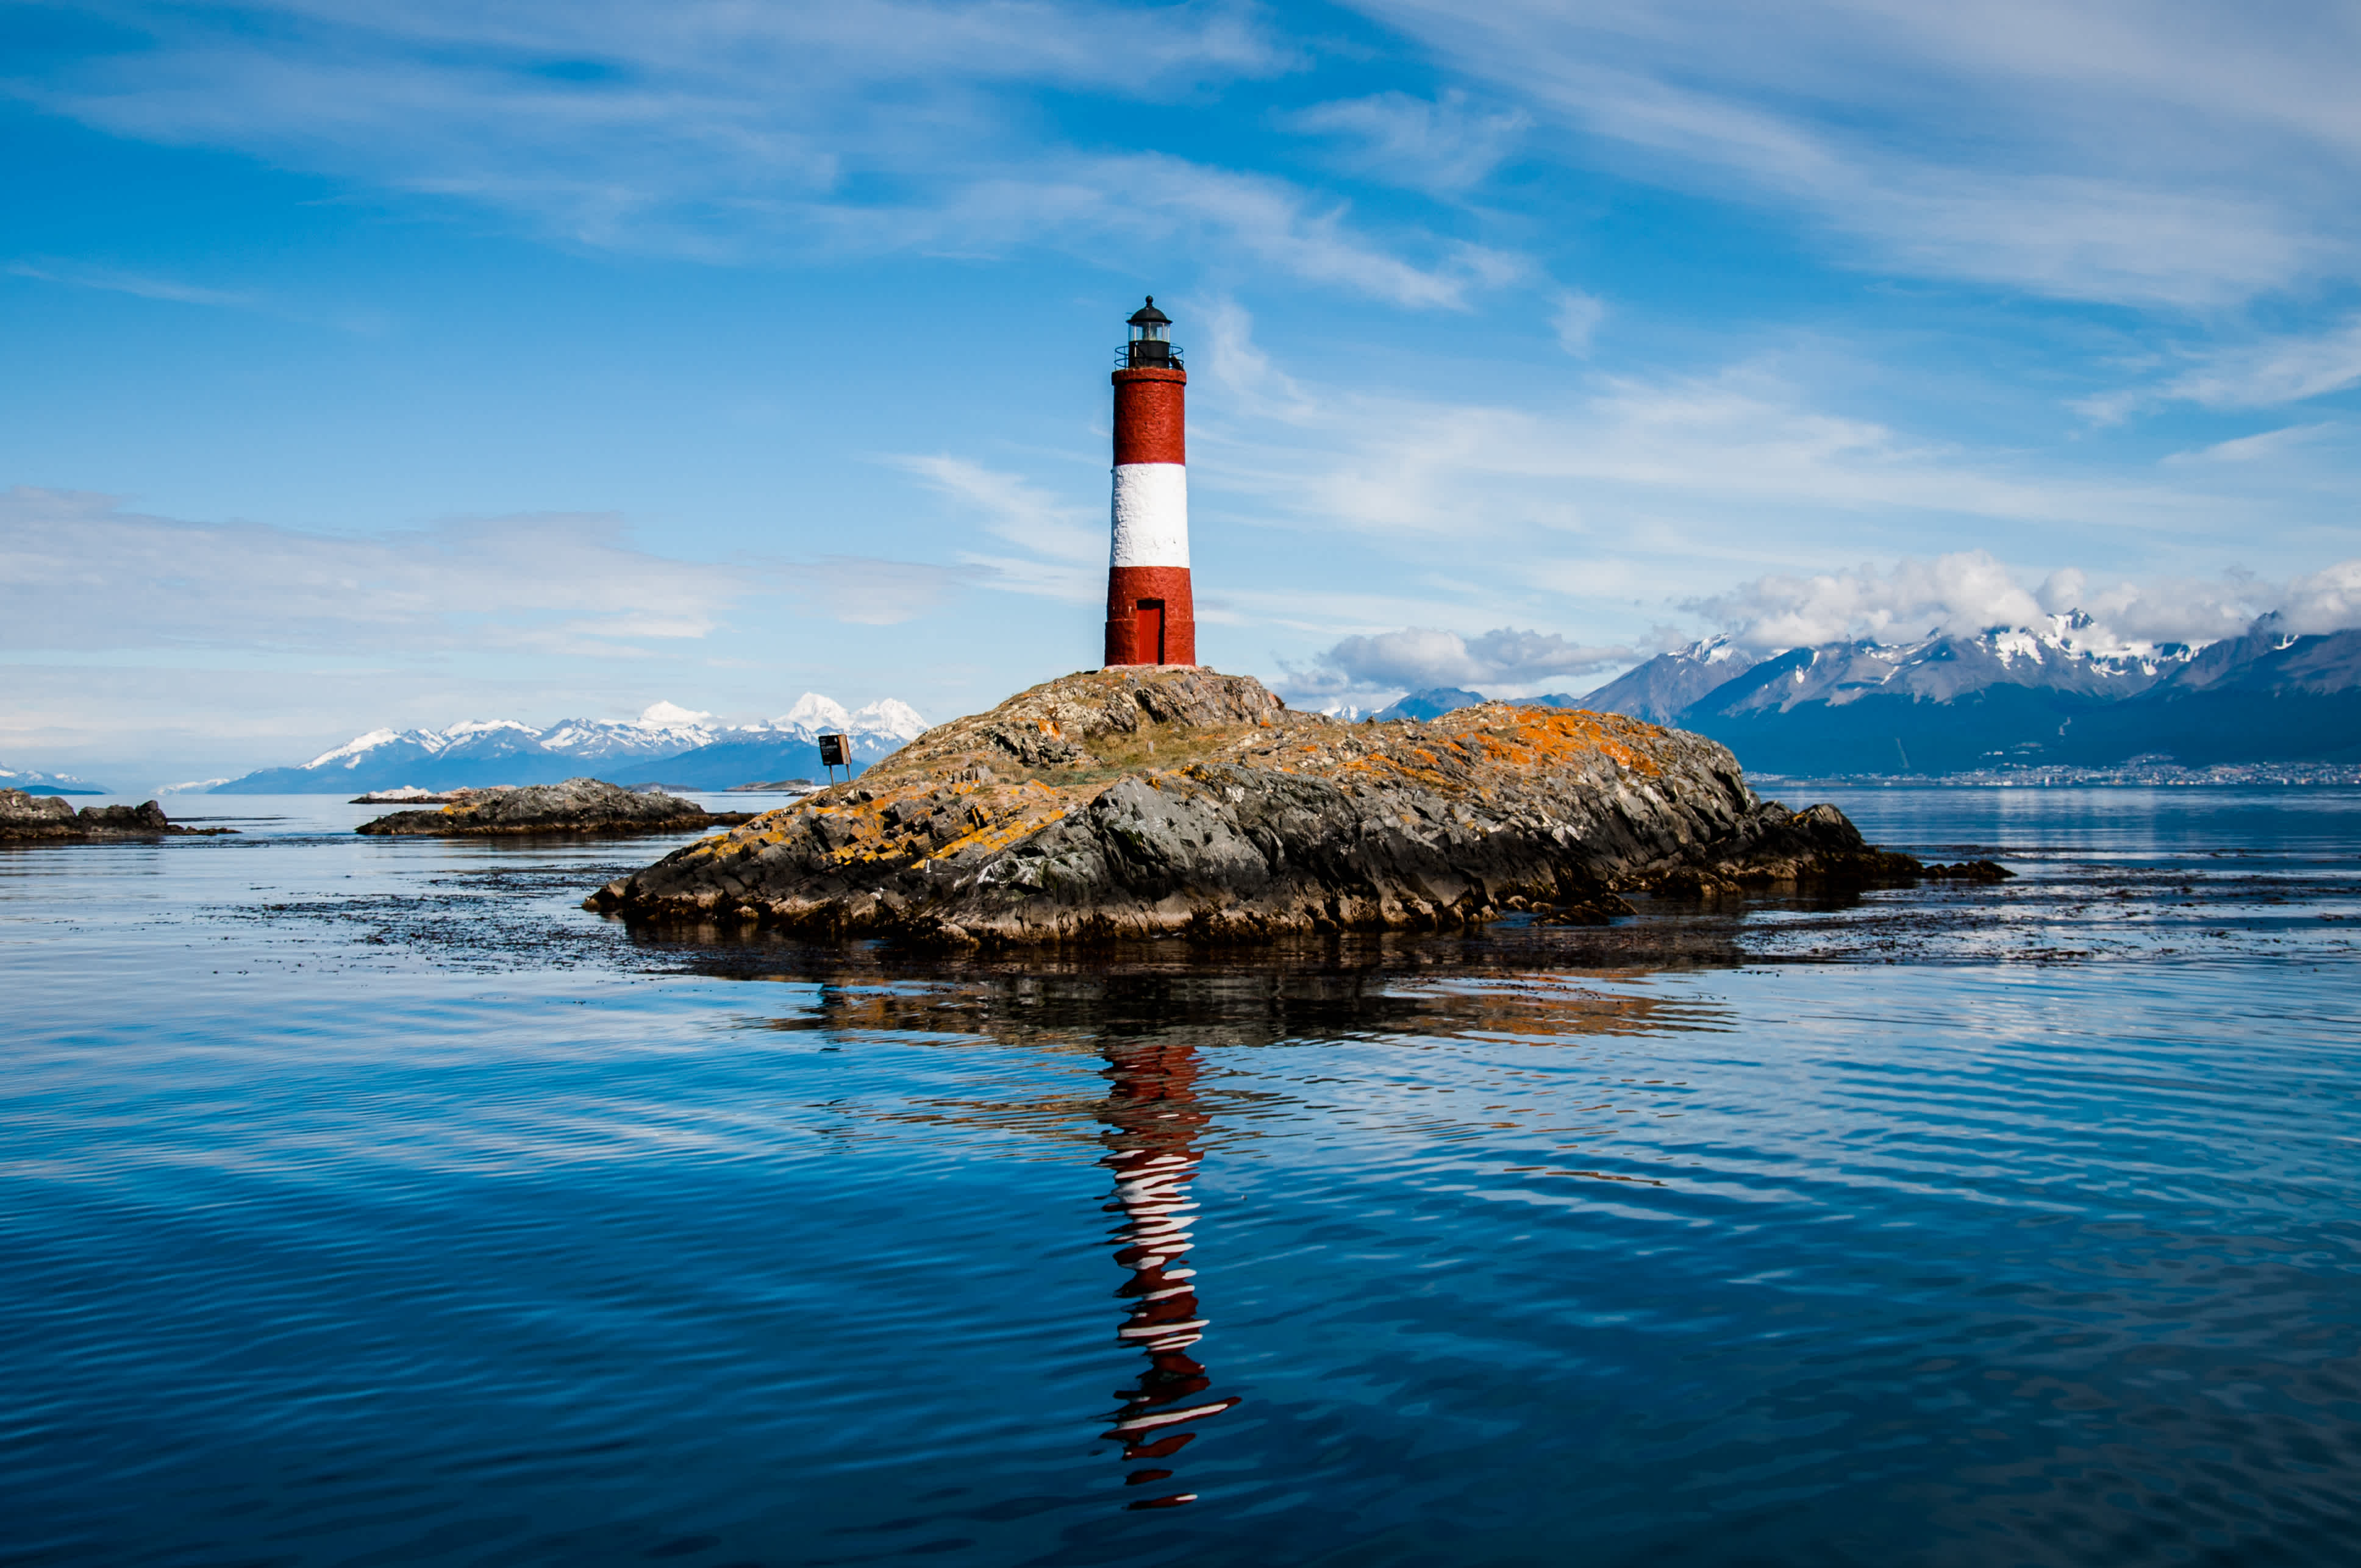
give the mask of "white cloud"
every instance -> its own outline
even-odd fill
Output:
[[[1289,669],[1280,688],[1292,696],[1313,697],[1450,686],[1488,688],[1526,687],[1630,662],[1638,654],[1629,646],[1581,646],[1556,635],[1503,627],[1474,636],[1433,628],[1408,628],[1400,630],[1346,637],[1317,656],[1307,667]]]
[[[2274,335],[2180,356],[2191,367],[2158,382],[2114,389],[2078,400],[2071,406],[2097,424],[2114,424],[2146,408],[2181,401],[2216,409],[2246,409],[2280,406],[2343,391],[2361,383],[2361,313],[2325,329],[2310,333]]]
[[[1301,134],[1332,137],[1350,149],[1343,160],[1346,168],[1373,179],[1439,193],[1457,192],[1480,181],[1499,163],[1532,120],[1523,111],[1472,109],[1466,92],[1452,89],[1429,101],[1395,91],[1321,104],[1281,116],[1282,126]]]
[[[2147,645],[2165,642],[2202,643],[2240,634],[2281,596],[2276,589],[2235,568],[2213,579],[2166,577],[2139,582],[2121,581],[2109,587],[2083,588],[2072,605],[2052,599],[2052,609],[2081,609],[2097,623],[2085,639],[2094,647]]]
[[[1561,346],[1569,354],[1578,357],[1587,357],[1591,352],[1592,339],[1606,313],[1605,303],[1593,295],[1578,291],[1569,291],[1560,296],[1552,315],[1552,323]]]
[[[1982,551],[1949,554],[1932,560],[1901,561],[1889,570],[1869,565],[1848,571],[1803,576],[1773,573],[1721,594],[1688,602],[1683,609],[1730,631],[1742,642],[1757,648],[1790,647],[1861,637],[1886,641],[1936,629],[1970,631],[1993,625],[2026,625],[2039,621],[2046,613],[2037,598],[2019,584],[2007,565]]]
[[[2342,428],[2331,421],[2287,427],[2220,442],[2199,449],[2173,454],[2161,460],[2169,465],[2198,463],[2252,463],[2285,459],[2298,449]]]
[[[252,308],[259,302],[249,292],[212,289],[136,271],[58,259],[43,258],[13,263],[5,269],[14,275],[43,281],[173,302],[236,309]]]
[[[2345,267],[2361,236],[2338,192],[2361,170],[2361,122],[2352,114],[2350,84],[2361,49],[2349,16],[2323,8],[2267,23],[2202,6],[2091,0],[2065,8],[2022,0],[1972,0],[1937,7],[1894,0],[1811,0],[1770,10],[1726,0],[1613,0],[1571,7],[1543,0],[1505,0],[1473,10],[1437,0],[1362,0],[1363,8],[1412,35],[1460,70],[1560,129],[1526,137],[1527,148],[1796,214],[1817,225],[1842,257],[1865,266],[2002,284],[2062,297],[2180,306],[2224,304]]]
[[[2235,569],[2213,580],[2163,578],[2096,587],[2080,568],[2060,568],[2029,589],[2019,573],[1985,551],[1969,551],[1828,573],[1766,575],[1680,607],[1708,626],[1760,652],[1844,641],[1909,641],[1937,631],[1968,635],[1992,627],[2064,628],[2069,612],[2081,611],[2089,621],[2068,631],[2075,644],[2103,652],[2138,652],[2165,643],[2202,644],[2243,634],[2262,615],[2275,613],[2285,630],[2307,635],[2361,627],[2361,557],[2273,585]],[[1635,646],[1578,645],[1555,633],[1500,629],[1473,637],[1434,628],[1350,635],[1281,677],[1280,690],[1298,700],[1373,706],[1402,691],[1441,686],[1472,687],[1492,696],[1525,694],[1569,676],[1625,665],[1687,640],[1693,633],[1662,626]]]
[[[1021,176],[981,176],[937,203],[835,210],[826,220],[844,244],[859,248],[920,247],[978,255],[1038,243],[1060,243],[1102,260],[1105,238],[1120,238],[1147,255],[1179,241],[1192,241],[1206,254],[1252,258],[1283,272],[1412,309],[1465,309],[1472,292],[1507,286],[1526,274],[1528,262],[1511,253],[1465,242],[1429,242],[1412,234],[1393,248],[1355,226],[1344,202],[1316,197],[1281,179],[1217,169],[1158,153],[1096,159],[1044,158]],[[1404,258],[1405,248],[1432,254],[1425,263]]]
[[[1103,510],[1071,504],[1016,476],[948,455],[895,456],[886,460],[913,474],[955,505],[981,515],[989,533],[1018,548],[1018,555],[965,552],[961,559],[985,575],[978,579],[983,586],[1038,595],[1069,603],[1088,604],[1104,598],[1110,525]]]
[[[2108,482],[2036,471],[1913,435],[1879,422],[1814,407],[1808,394],[1769,364],[1741,365],[1698,377],[1596,378],[1576,394],[1515,404],[1457,403],[1311,382],[1280,371],[1255,344],[1246,313],[1225,302],[1208,312],[1210,328],[1198,361],[1224,394],[1219,412],[1198,418],[1191,433],[1224,488],[1249,498],[1267,521],[1365,537],[1450,538],[1474,548],[1544,536],[1557,551],[1578,540],[1596,549],[1773,550],[1747,514],[1803,508],[1869,517],[1893,514],[2192,530],[2217,527],[2237,504],[2159,484]]]
[[[315,533],[256,523],[195,523],[126,511],[114,497],[17,488],[0,493],[0,649],[50,651],[181,648],[418,651],[501,648],[587,656],[636,656],[643,642],[705,639],[736,601],[776,586],[773,570],[664,559],[630,547],[616,516],[552,514],[464,521],[381,538]]]
[[[1247,8],[1216,4],[1125,8],[1048,0],[857,0],[829,6],[702,0],[658,7],[525,2],[489,9],[434,0],[390,0],[364,8],[294,1],[230,12],[145,12],[148,46],[15,83],[17,95],[110,131],[170,142],[233,147],[290,165],[514,212],[569,242],[727,261],[767,254],[999,253],[1046,245],[1104,261],[1126,246],[1150,254],[1197,238],[1213,254],[1246,255],[1295,276],[1412,307],[1462,307],[1467,292],[1522,275],[1522,258],[1476,244],[1363,229],[1342,204],[1281,180],[1148,152],[1103,154],[1042,142],[1034,95],[1049,89],[1150,100],[1288,70],[1296,59]]]
[[[2361,558],[2344,560],[2319,571],[2299,576],[2288,585],[2278,606],[2285,630],[2302,634],[2322,633],[2361,627]]]
[[[2361,385],[2361,314],[2324,333],[2278,337],[2214,353],[2199,367],[2170,379],[2155,394],[2161,399],[2185,400],[2217,408],[2276,406],[2307,400]]]
[[[866,625],[900,625],[930,612],[958,589],[980,576],[978,569],[854,556],[830,555],[794,568],[786,574],[787,591],[829,619],[844,623]]]
[[[2042,628],[2049,617],[2081,609],[2095,621],[2077,640],[2102,651],[2172,641],[2200,643],[2238,634],[2259,614],[2282,603],[2286,593],[2236,572],[2213,582],[2172,578],[2093,588],[2089,574],[2075,568],[2056,569],[2036,588],[2027,588],[2017,572],[1985,551],[1969,551],[1828,573],[1768,575],[1681,607],[1745,645],[1763,651],[1856,639],[1894,642],[1935,632],[1970,633],[1994,626]]]
[[[210,775],[310,754],[373,725],[445,724],[455,715],[630,714],[667,695],[730,693],[723,706],[741,718],[777,711],[781,678],[928,700],[925,655],[903,656],[895,627],[981,575],[972,568],[836,555],[807,564],[743,557],[699,563],[634,547],[619,517],[580,513],[467,519],[373,535],[321,532],[260,523],[189,521],[138,512],[106,496],[20,488],[0,490],[0,656],[15,699],[0,716],[0,759],[72,759],[111,770],[124,757],[176,758]]]

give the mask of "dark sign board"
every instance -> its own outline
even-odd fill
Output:
[[[825,767],[850,766],[851,761],[848,738],[841,734],[822,734],[818,737],[820,759]]]

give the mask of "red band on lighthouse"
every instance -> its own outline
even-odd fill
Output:
[[[1135,464],[1185,464],[1184,369],[1142,367],[1115,372],[1114,462],[1118,467]]]
[[[1190,575],[1185,464],[1185,375],[1164,335],[1170,320],[1154,308],[1152,300],[1132,317],[1126,367],[1115,371],[1114,456],[1109,590],[1104,647],[1106,665],[1195,663],[1193,607]]]

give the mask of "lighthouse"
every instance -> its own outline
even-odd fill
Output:
[[[1192,664],[1196,662],[1188,539],[1185,470],[1185,369],[1169,337],[1170,321],[1148,296],[1143,308],[1130,315],[1121,366],[1114,371],[1112,542],[1104,647],[1106,666]]]

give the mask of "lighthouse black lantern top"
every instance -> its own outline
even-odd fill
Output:
[[[1177,366],[1179,358],[1169,340],[1170,317],[1155,307],[1152,296],[1147,296],[1145,305],[1128,318],[1129,330],[1126,363],[1130,367]]]

